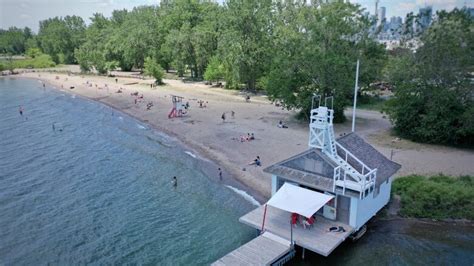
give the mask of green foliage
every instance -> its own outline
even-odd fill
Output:
[[[473,71],[472,59],[474,55],[474,36],[472,32],[472,18],[464,11],[455,10],[449,13],[441,13],[432,26],[421,35],[422,45],[415,54],[405,53],[393,56],[389,61],[386,73],[388,80],[395,85],[395,96],[387,106],[386,110],[395,126],[396,132],[402,136],[421,142],[449,144],[474,144],[474,110],[473,106],[471,72]]]
[[[146,75],[154,77],[156,80],[155,82],[158,84],[163,84],[163,82],[162,80],[164,75],[164,71],[163,69],[157,61],[150,57],[148,57],[145,59],[144,66],[144,72]]]
[[[224,66],[222,65],[217,57],[212,57],[208,65],[204,74],[204,79],[210,81],[217,81],[223,78],[224,78],[225,72]]]
[[[357,99],[357,108],[360,109],[372,110],[381,111],[383,110],[387,101],[377,96],[363,95],[359,95]]]
[[[75,63],[76,61],[74,54],[75,49],[79,47],[84,41],[84,35],[86,27],[82,18],[77,16],[67,16],[63,18],[56,17],[41,21],[37,38],[39,44],[43,52],[50,55],[56,63]]]
[[[271,60],[270,56],[272,24],[273,14],[272,9],[273,5],[271,0],[253,1],[247,1],[231,0],[225,2],[225,8],[222,21],[222,35],[219,40],[219,53],[226,70],[226,86],[238,88],[241,83],[245,84],[247,89],[252,90],[256,90],[257,81],[263,76]]]
[[[401,209],[400,214],[409,217],[423,218],[444,219],[449,218],[474,220],[474,177],[470,176],[464,176],[456,178],[440,175],[427,178],[422,176],[412,175],[398,178],[393,182],[392,189],[392,193],[401,196]]]
[[[50,56],[45,54],[39,54],[41,55],[37,55],[35,58],[25,59],[15,60],[11,60],[8,62],[2,63],[10,69],[27,68],[46,68],[53,67],[56,65]]]
[[[40,49],[38,48],[30,48],[26,51],[26,55],[31,58],[36,58],[38,56],[42,55],[42,53]]]
[[[27,42],[32,36],[31,30],[27,27],[20,29],[15,27],[11,27],[7,30],[0,29],[0,54],[11,54],[16,55],[23,54],[25,51]]]
[[[0,71],[2,71],[6,70],[6,66],[2,63],[4,62],[0,62]]]
[[[295,4],[291,2],[286,2],[278,5],[272,46],[272,59],[270,67],[266,75],[265,87],[271,99],[278,99],[288,108],[295,108],[301,110],[301,117],[308,118],[312,95],[334,96],[335,122],[341,122],[345,120],[343,113],[344,107],[352,102],[356,63],[357,59],[361,60],[360,76],[359,81],[361,87],[368,85],[381,75],[381,67],[384,63],[385,57],[385,51],[383,47],[372,40],[368,34],[370,24],[363,15],[360,6],[347,3],[335,2],[337,3],[315,5]]]

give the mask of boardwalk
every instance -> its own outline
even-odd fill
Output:
[[[312,251],[324,256],[327,256],[349,236],[353,230],[349,225],[334,221],[329,220],[317,215],[316,221],[311,229],[305,229],[300,225],[293,229],[293,239],[296,245]],[[290,240],[290,213],[268,206],[265,224],[265,230],[286,239]],[[239,221],[257,229],[261,229],[263,216],[264,206],[262,206],[239,218]],[[342,226],[347,232],[329,232],[328,229],[334,226]]]
[[[269,265],[290,251],[290,242],[270,233],[264,233],[246,244],[231,252],[212,264],[213,266],[234,265]]]

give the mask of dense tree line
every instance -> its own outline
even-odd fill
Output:
[[[444,11],[438,13],[432,26],[425,31],[420,37],[421,46],[415,53],[401,49],[389,58],[387,65],[387,78],[395,87],[395,96],[389,103],[387,110],[398,134],[416,141],[432,143],[459,144],[474,145],[474,90],[472,73],[474,72],[474,50],[473,19],[466,10],[455,10],[449,13]]]
[[[472,71],[472,19],[464,9],[438,13],[433,26],[423,32],[413,32],[413,14],[407,16],[403,41],[417,39],[420,46],[415,53],[412,49],[400,49],[387,53],[384,46],[375,41],[371,32],[374,21],[365,15],[360,6],[340,1],[327,4],[322,1],[278,1],[228,0],[221,4],[204,0],[162,0],[159,6],[141,6],[130,10],[115,10],[109,18],[95,13],[87,27],[81,17],[71,16],[41,20],[38,35],[33,35],[29,29],[11,29],[0,32],[0,52],[14,54],[43,52],[51,56],[56,63],[78,63],[83,71],[96,71],[102,75],[117,68],[127,71],[135,69],[155,77],[160,84],[164,71],[174,70],[182,77],[189,72],[192,79],[206,79],[213,82],[223,80],[227,88],[246,89],[251,91],[264,90],[271,100],[279,101],[285,108],[300,110],[300,117],[307,118],[313,95],[334,96],[335,121],[344,121],[343,109],[352,102],[356,60],[361,60],[360,87],[367,88],[373,81],[388,80],[395,89],[395,97],[386,109],[399,134],[418,141],[438,143],[473,143]]]

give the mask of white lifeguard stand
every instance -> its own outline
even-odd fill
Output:
[[[181,117],[187,113],[186,105],[183,102],[183,97],[178,96],[174,95],[171,95],[172,97],[173,108],[171,110],[168,116],[168,118]]]
[[[334,189],[342,189],[343,195],[347,188],[361,193],[361,197],[365,196],[366,191],[371,191],[374,187],[376,183],[376,179],[377,169],[371,169],[354,155],[336,141],[334,133],[333,124],[334,111],[333,109],[333,97],[329,97],[325,98],[325,106],[321,106],[321,96],[315,95],[312,99],[312,107],[310,115],[310,122],[309,147],[319,149],[339,166],[334,170]],[[315,100],[317,100],[318,107],[315,109]],[[328,101],[332,102],[330,108],[327,105]]]

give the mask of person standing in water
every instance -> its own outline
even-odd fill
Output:
[[[173,185],[176,189],[177,185],[177,178],[178,177],[174,176],[172,182]]]
[[[222,182],[222,172],[221,168],[218,168],[219,174],[219,178]]]
[[[21,105],[19,107],[19,113],[22,117],[23,115],[23,109]]]

